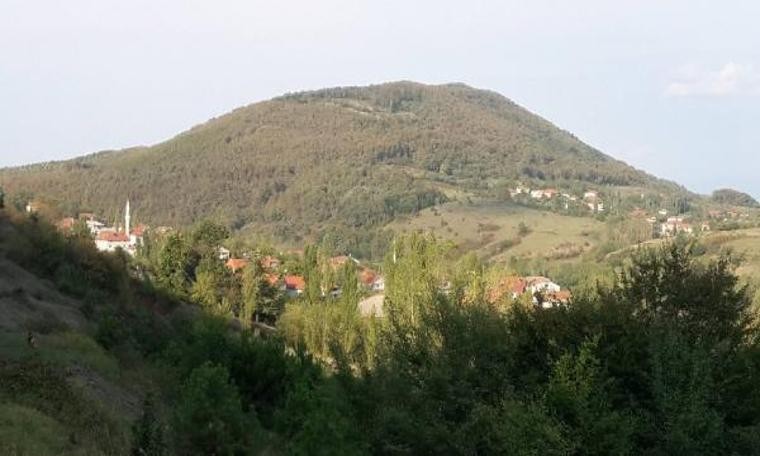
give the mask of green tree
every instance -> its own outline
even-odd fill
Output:
[[[598,344],[598,339],[583,343],[577,355],[566,353],[556,362],[547,388],[546,399],[549,408],[568,428],[568,440],[574,443],[578,455],[625,455],[634,453],[633,435],[634,431],[632,420],[614,410],[607,400],[608,393],[605,389],[605,382],[600,361],[595,354]]]
[[[703,347],[695,346],[686,338],[672,331],[664,332],[657,331],[650,348],[653,367],[652,386],[654,401],[654,414],[657,428],[653,433],[660,455],[684,456],[698,454],[727,454],[727,431],[721,413],[714,407],[718,396],[715,392],[714,375],[713,369],[717,367],[710,359],[710,355]]]
[[[4,190],[0,185],[0,209],[4,209],[5,207],[5,202],[4,197],[5,199],[5,194]]]
[[[158,258],[158,263],[156,267],[156,273],[158,282],[168,290],[184,297],[188,293],[195,265],[192,251],[181,235],[177,233],[171,233],[163,242]]]
[[[208,362],[192,371],[180,390],[176,408],[174,421],[177,447],[182,454],[211,455],[232,455],[242,451],[248,442],[246,437],[252,437],[252,431],[256,429],[255,420],[243,413],[238,389],[231,382],[228,369]]]
[[[731,347],[736,346],[745,336],[753,317],[750,313],[751,301],[746,286],[740,286],[739,279],[734,273],[738,261],[728,253],[706,263],[698,262],[693,253],[694,244],[673,242],[657,250],[645,250],[635,255],[631,264],[623,273],[611,299],[628,306],[651,325],[665,325],[682,331],[695,341],[702,341],[713,344],[723,341],[729,343]]]
[[[319,247],[311,245],[306,247],[304,255],[302,268],[304,277],[306,284],[305,296],[307,301],[313,303],[320,301],[322,298],[322,288],[323,276],[320,261]]]
[[[242,302],[240,314],[240,318],[244,325],[250,325],[254,318],[258,319],[258,311],[262,307],[264,296],[264,288],[266,284],[263,270],[259,261],[253,261],[243,270],[241,279],[242,297]]]
[[[230,234],[229,229],[222,225],[209,220],[204,220],[198,224],[192,232],[191,238],[194,245],[207,247],[211,249],[215,249],[225,240],[229,238]]]

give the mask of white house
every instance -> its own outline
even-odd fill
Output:
[[[560,285],[557,284],[545,277],[537,276],[533,276],[531,277],[525,277],[524,279],[526,286],[526,290],[533,294],[538,292],[545,293],[555,293],[560,291],[561,289]]]
[[[133,256],[138,246],[142,244],[144,232],[147,228],[143,225],[139,225],[131,229],[130,203],[127,199],[125,210],[124,226],[123,230],[116,227],[110,228],[100,228],[96,235],[95,241],[96,247],[99,251],[112,252],[120,248]]]
[[[680,233],[693,234],[693,227],[685,221],[684,217],[669,217],[666,222],[661,224],[661,235],[666,237],[670,236],[674,236]]]
[[[103,230],[98,233],[95,239],[96,248],[100,251],[107,252],[111,252],[115,251],[119,248],[129,253],[130,253],[130,239],[123,232],[110,229],[106,230]]]
[[[385,289],[385,281],[383,276],[379,276],[372,282],[371,287],[370,286],[371,291],[384,291]]]
[[[531,198],[536,199],[542,199],[544,196],[544,191],[542,190],[532,190],[530,193]]]
[[[87,219],[85,222],[87,227],[92,234],[96,235],[105,228],[105,224],[97,220],[93,219]]]
[[[599,198],[599,193],[596,191],[590,190],[585,192],[583,196],[584,200],[590,201],[595,200]]]

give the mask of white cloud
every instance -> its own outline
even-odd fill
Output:
[[[730,62],[717,70],[707,70],[695,67],[686,67],[681,69],[679,76],[666,87],[665,94],[669,96],[679,97],[694,96],[718,96],[741,95],[760,95],[760,71],[750,64],[741,64]]]

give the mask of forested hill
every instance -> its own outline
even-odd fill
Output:
[[[237,228],[249,224],[268,227],[276,236],[298,238],[328,225],[340,225],[348,230],[385,223],[397,215],[429,206],[455,193],[502,195],[517,179],[552,185],[631,186],[678,190],[677,186],[650,176],[604,154],[498,94],[457,84],[431,86],[406,81],[366,87],[338,88],[291,94],[244,107],[195,127],[167,141],[150,147],[104,152],[67,161],[0,170],[0,184],[10,193],[25,191],[34,196],[69,203],[68,211],[87,210],[106,215],[116,214],[128,195],[139,218],[154,224],[184,225],[203,217],[215,216]]]

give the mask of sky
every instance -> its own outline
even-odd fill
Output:
[[[760,31],[760,1],[643,0],[502,0],[498,1],[410,0],[218,0],[212,1],[176,0],[0,0],[0,167],[68,158],[102,150],[157,143],[208,119],[235,108],[287,92],[326,87],[410,80],[428,83],[460,82],[499,92],[615,158],[704,194],[720,187],[734,187],[760,197]]]

